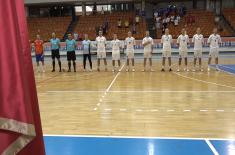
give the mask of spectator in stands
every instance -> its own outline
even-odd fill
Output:
[[[135,23],[138,25],[140,21],[140,17],[137,15],[135,18]]]
[[[170,16],[167,16],[166,20],[167,24],[170,24],[171,19]]]
[[[136,34],[136,24],[133,24],[132,29],[132,34]]]
[[[179,24],[179,19],[176,17],[175,16],[174,22],[174,26],[178,26]]]
[[[77,41],[79,40],[79,36],[78,33],[74,33],[74,40]]]
[[[121,28],[122,26],[122,22],[120,18],[117,23],[118,28]]]
[[[173,25],[174,23],[175,17],[176,16],[172,15],[170,17],[170,21]]]
[[[160,29],[161,25],[160,21],[161,23],[161,18],[162,17],[158,16],[156,18],[156,28],[159,29]]]
[[[162,21],[163,29],[167,28],[167,18],[165,17]],[[164,33],[163,32],[163,34],[164,34]]]
[[[129,21],[127,19],[125,22],[125,28],[129,28]]]
[[[104,11],[103,6],[101,9],[101,13],[103,16],[105,12]]]

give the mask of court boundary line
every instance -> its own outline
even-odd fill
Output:
[[[205,141],[213,153],[215,155],[219,155],[219,154],[211,142],[207,139],[205,139]]]
[[[235,73],[230,72],[222,69],[219,70],[223,72],[234,76],[235,74]],[[235,70],[231,68],[224,65],[217,65],[225,68],[228,68],[232,70]],[[217,68],[215,66],[211,66],[213,68]]]
[[[79,135],[67,134],[61,135],[63,134],[45,134],[42,136],[51,137],[75,137],[80,138],[78,137],[83,138],[112,138],[129,139],[164,139],[169,140],[167,139],[171,140],[169,139],[176,140],[201,140],[205,141],[207,139],[207,140],[224,141],[235,141],[235,138],[201,138],[187,137],[167,137],[161,136],[163,137],[159,136],[160,137],[151,136],[153,137],[149,136],[116,136],[100,135]]]
[[[172,72],[175,74],[181,77],[196,81],[209,84],[215,85],[219,86],[224,87],[235,89],[235,87],[222,84],[218,84],[218,83],[206,81],[191,77],[183,75],[179,73],[175,72]]]
[[[138,90],[119,90],[115,91],[115,90],[113,91],[109,91],[107,92],[114,93],[235,93],[235,89],[234,91],[228,91],[230,90],[226,91],[227,90],[223,91],[215,91],[211,90],[213,91],[208,90],[210,91],[204,90],[206,91],[195,90],[189,91],[191,90],[178,90],[180,91],[174,90],[164,90],[166,91],[162,90],[163,91],[157,90],[142,90],[144,91]],[[89,93],[106,92],[106,90],[100,91],[101,90],[93,91],[79,90],[69,91],[65,91],[61,90],[63,91],[48,91],[45,93]]]

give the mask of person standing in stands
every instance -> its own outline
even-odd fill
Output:
[[[68,63],[68,72],[71,72],[71,61],[73,61],[74,72],[76,72],[76,61],[75,63],[76,59],[76,55],[75,52],[77,45],[76,41],[73,39],[71,34],[68,34],[68,39],[66,41],[67,59]]]
[[[42,41],[39,34],[38,36],[37,34],[36,39],[34,42],[34,46],[36,59],[37,67],[37,72],[45,72],[44,65],[44,60],[43,45],[43,39]],[[40,62],[39,64],[40,60],[42,64],[41,69],[40,68]]]
[[[55,58],[57,59],[59,67],[59,72],[61,72],[61,67],[60,54],[60,50],[59,52],[60,46],[60,41],[57,37],[56,39],[56,35],[53,31],[52,36],[52,38],[50,40],[51,45],[51,49],[52,65],[53,67],[52,72],[55,72]]]
[[[83,63],[84,71],[86,71],[86,61],[88,57],[90,68],[89,72],[90,71],[92,71],[92,67],[91,54],[91,42],[88,38],[88,34],[86,34],[84,35],[85,39],[82,41],[83,53]]]

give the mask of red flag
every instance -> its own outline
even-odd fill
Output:
[[[45,154],[40,117],[35,82],[32,64],[31,54],[29,44],[28,34],[23,0],[2,0],[0,7],[0,79],[0,155],[12,155],[16,154],[25,155],[43,155]]]

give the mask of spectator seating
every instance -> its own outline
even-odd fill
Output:
[[[182,17],[181,21],[180,21],[178,26],[175,27],[172,23],[167,25],[170,30],[171,35],[172,33],[173,38],[177,38],[177,36],[181,33],[181,29],[184,28],[186,28],[187,32],[187,34],[191,37],[195,34],[197,27],[200,27],[204,36],[207,37],[211,34],[214,27],[216,27],[215,22],[215,16],[212,11],[198,10],[189,10],[186,15],[187,16]],[[195,22],[189,25],[187,25],[187,17],[189,16],[193,16],[195,20]],[[229,31],[226,29],[225,28],[222,32],[218,32],[222,35],[220,36],[229,36],[231,35]],[[158,30],[157,33],[158,38],[160,38],[162,34],[161,30]]]
[[[62,39],[71,21],[71,17],[35,17],[31,17],[27,19],[28,27],[30,36],[30,40],[35,40],[37,34],[40,34],[42,40],[47,41],[51,38],[51,33],[54,32],[55,32],[58,38]]]
[[[93,40],[95,40],[96,36],[96,27],[101,26],[103,25],[105,20],[107,20],[109,26],[107,34],[105,35],[108,40],[112,39],[113,37],[113,33],[117,33],[119,39],[125,39],[127,35],[128,31],[130,31],[132,29],[132,25],[130,24],[129,28],[125,28],[124,25],[124,21],[127,20],[129,21],[129,19],[133,20],[135,19],[135,15],[134,12],[112,12],[114,13],[98,14],[94,15],[80,16],[79,19],[78,23],[73,31],[79,34],[79,36],[82,36],[83,38],[83,34],[87,33],[88,34],[90,39]],[[146,22],[144,18],[140,18],[140,22],[137,26],[136,24],[136,31],[137,33],[133,35],[136,39],[142,39],[145,33],[146,29]],[[117,23],[120,18],[122,21],[122,28],[118,28],[117,25]]]
[[[224,8],[223,13],[228,22],[230,22],[230,23],[233,27],[235,30],[235,9],[233,8],[228,8],[230,9],[225,9]]]

